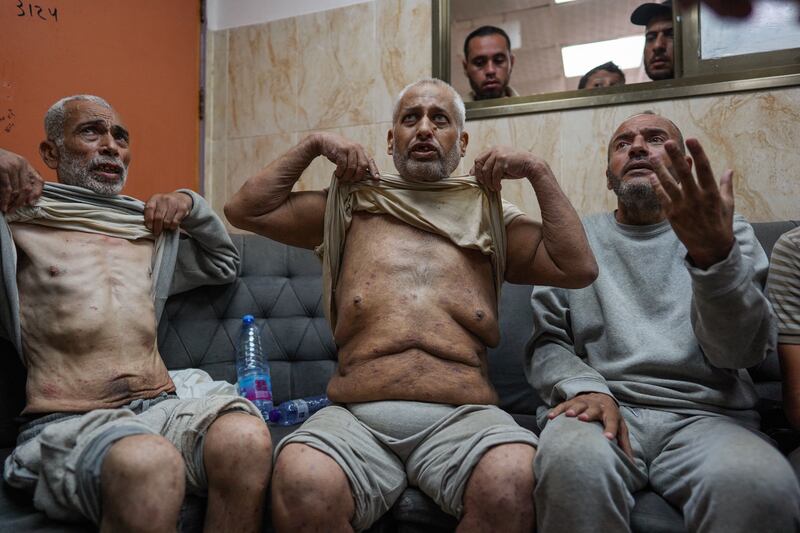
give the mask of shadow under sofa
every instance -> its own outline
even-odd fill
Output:
[[[169,298],[158,332],[160,350],[168,369],[201,368],[217,380],[236,381],[234,348],[243,314],[253,314],[261,331],[262,343],[270,361],[275,402],[323,393],[336,364],[336,350],[330,329],[323,315],[321,300],[321,272],[319,260],[309,251],[283,245],[262,237],[247,235],[233,235],[234,242],[241,253],[242,265],[238,279],[230,285],[200,288]],[[529,302],[531,286],[507,284],[503,288],[500,305],[501,344],[489,352],[490,377],[500,396],[500,406],[512,415],[521,425],[538,433],[534,415],[542,402],[526,381],[523,370],[524,348],[530,334],[532,313]],[[453,531],[457,520],[439,510],[432,500],[413,487],[408,487],[389,512],[369,530],[374,533],[395,532],[404,533]],[[24,369],[10,344],[0,340],[0,459],[4,460],[13,448],[17,429],[14,420],[24,405]],[[0,488],[0,531],[88,532],[96,529],[89,523],[69,524],[53,521],[34,509],[29,496],[2,484]],[[797,434],[789,430],[781,410],[780,373],[776,358],[767,361],[751,372],[761,399],[762,429],[776,440],[785,452],[799,443]],[[658,533],[686,532],[681,513],[652,491],[645,490],[636,494],[636,503],[632,515],[632,529],[637,532]],[[188,496],[181,514],[180,531],[201,531],[205,500]],[[754,224],[757,236],[768,255],[780,234],[796,226],[799,222],[784,221]],[[275,444],[297,427],[270,427]],[[264,531],[272,531],[266,511]]]

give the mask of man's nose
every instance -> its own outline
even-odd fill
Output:
[[[428,138],[432,136],[435,125],[428,117],[424,117],[418,122],[416,136],[422,138]]]
[[[497,69],[495,63],[492,61],[488,61],[484,69],[484,74],[488,77],[492,77],[496,76],[496,73]]]
[[[659,32],[656,36],[654,46],[655,50],[660,50],[662,51],[666,49],[667,43],[667,37],[663,32]]]
[[[629,157],[633,158],[636,157],[645,157],[649,154],[649,150],[647,144],[644,139],[644,135],[636,135],[633,139],[629,149]]]
[[[105,155],[115,155],[115,156],[119,154],[119,146],[116,140],[111,133],[106,133],[108,134],[103,135],[101,139],[100,151]]]

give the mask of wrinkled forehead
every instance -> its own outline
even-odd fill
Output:
[[[676,126],[669,120],[659,115],[647,114],[639,114],[626,119],[615,131],[611,138],[612,140],[618,136],[627,133],[631,133],[635,134],[644,129],[661,129],[667,132],[670,138],[677,141],[681,136]]]
[[[104,122],[109,128],[113,126],[124,126],[122,119],[115,110],[98,103],[86,100],[73,100],[65,104],[65,131],[68,131],[76,125],[89,122]]]
[[[422,85],[409,89],[403,96],[400,102],[399,107],[400,111],[416,108],[428,109],[431,108],[439,108],[444,110],[454,118],[457,114],[452,94],[446,89],[432,84],[430,85]]]

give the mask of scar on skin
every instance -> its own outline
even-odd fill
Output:
[[[53,277],[57,276],[61,274],[61,270],[56,266],[52,266],[49,268],[49,272],[52,277]]]
[[[361,296],[355,296],[353,300],[353,301],[355,305],[359,305],[362,301],[362,300]]]
[[[484,318],[485,314],[482,310],[478,310],[475,312],[475,316],[478,321],[480,321]]]

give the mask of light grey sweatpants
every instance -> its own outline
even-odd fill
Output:
[[[534,462],[536,477],[535,500],[539,532],[607,532],[630,531],[630,515],[634,502],[632,494],[648,485],[683,513],[687,528],[693,532],[792,532],[800,530],[800,486],[787,460],[757,432],[728,417],[690,415],[623,406],[621,410],[628,427],[635,460],[631,461],[616,444],[603,436],[602,426],[562,415],[548,422],[540,436],[539,449]]]

